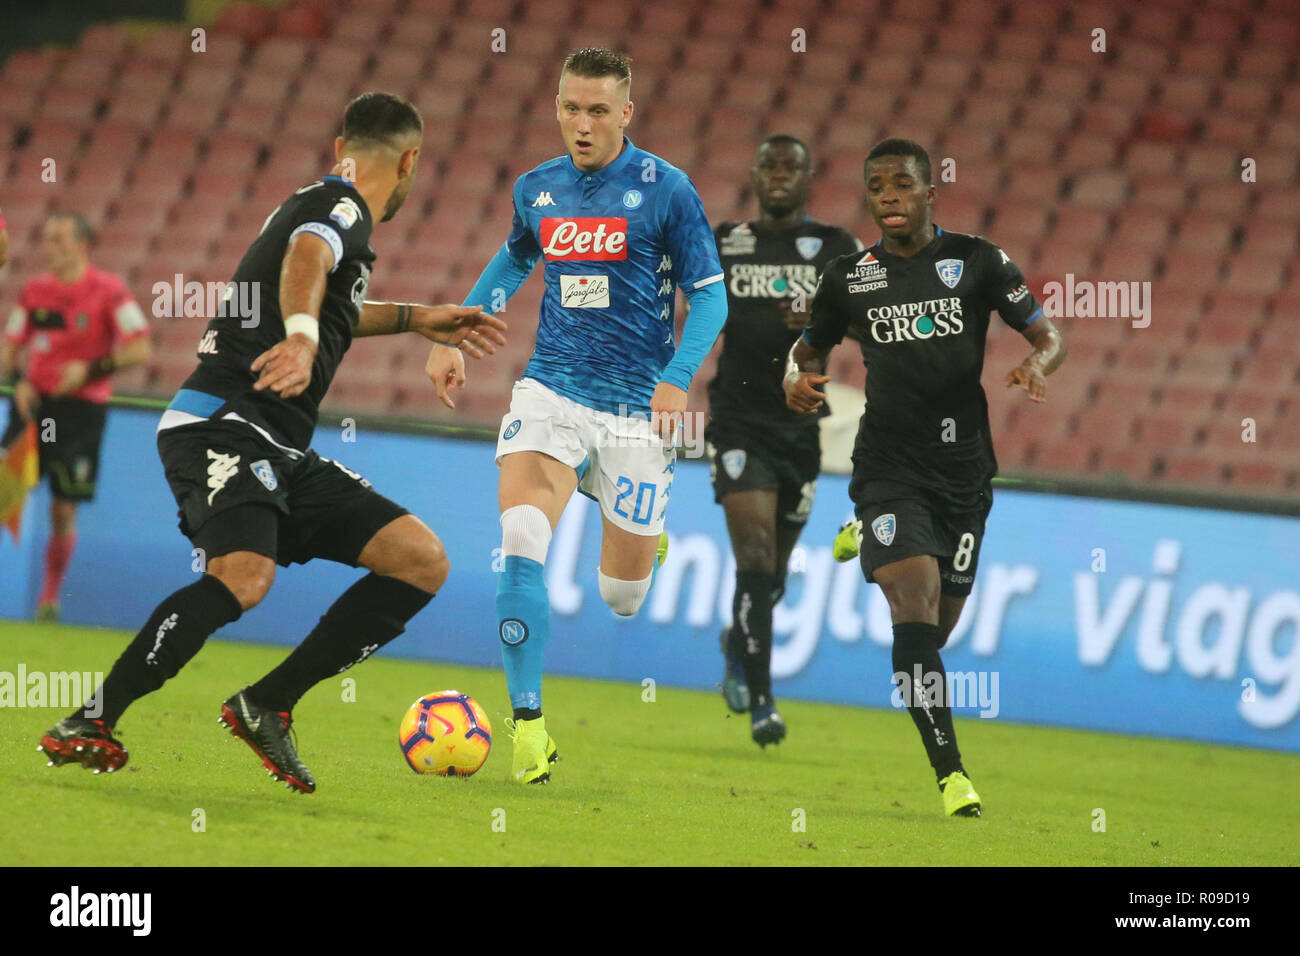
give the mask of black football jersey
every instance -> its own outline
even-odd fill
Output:
[[[228,399],[221,414],[232,412],[268,431],[277,442],[301,451],[308,448],[318,417],[318,408],[350,344],[365,296],[375,254],[368,244],[374,220],[364,200],[349,181],[337,176],[327,176],[298,190],[271,213],[238,266],[218,315],[211,319],[199,346],[199,366],[182,387]],[[319,316],[319,344],[310,384],[302,394],[287,400],[268,390],[253,391],[257,376],[249,368],[256,357],[286,337],[279,302],[279,285],[282,262],[290,239],[303,231],[324,239],[333,248],[335,263],[328,276]],[[249,316],[252,299],[256,298],[256,322]]]
[[[787,407],[782,384],[786,359],[800,331],[788,329],[779,300],[804,295],[804,309],[809,308],[823,268],[836,257],[862,251],[862,243],[845,230],[807,218],[792,228],[776,232],[761,230],[756,222],[722,223],[714,230],[728,296],[728,316],[723,331],[723,346],[716,375],[708,389],[711,418],[715,420],[740,419],[773,428],[803,430],[816,428],[816,416],[800,416]]]
[[[866,404],[854,452],[854,476],[904,483],[944,495],[955,508],[973,507],[984,484],[997,472],[989,430],[987,401],[980,381],[990,313],[996,309],[1006,324],[1021,332],[1042,313],[1019,269],[1000,248],[982,237],[946,232],[936,226],[936,238],[911,258],[891,255],[879,241],[864,252],[840,257],[826,266],[803,337],[818,350],[837,346],[849,329],[857,333],[867,371]]]

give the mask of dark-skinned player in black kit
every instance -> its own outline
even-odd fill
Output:
[[[725,666],[722,688],[727,705],[736,713],[751,712],[751,738],[762,747],[783,740],[787,730],[771,693],[772,610],[783,594],[789,558],[811,510],[820,466],[820,438],[817,416],[801,415],[787,408],[782,383],[787,353],[805,325],[820,271],[835,257],[863,249],[861,242],[843,229],[807,218],[806,207],[811,179],[809,148],[796,137],[778,134],[763,140],[756,152],[750,176],[760,212],[758,220],[721,223],[714,231],[727,288],[728,312],[717,376],[709,385],[710,422],[705,433],[711,459],[715,499],[723,506],[737,566],[732,623],[721,635]]]
[[[1035,403],[1046,400],[1046,379],[1065,359],[1064,340],[1027,288],[1020,270],[999,247],[981,237],[948,232],[931,222],[935,196],[928,153],[913,141],[889,138],[870,150],[864,168],[869,206],[883,238],[864,252],[838,258],[823,273],[807,327],[791,351],[784,382],[788,404],[794,411],[813,415],[822,404],[827,356],[851,328],[857,334],[867,369],[867,402],[855,444],[850,492],[857,518],[836,539],[837,558],[859,555],[866,580],[880,585],[889,603],[893,625],[894,683],[922,737],[948,815],[981,816],[981,802],[963,766],[953,726],[948,685],[939,652],[958,620],[975,575],[997,467],[989,432],[987,402],[980,383],[990,311],[995,310],[1034,347],[1030,355],[1005,377],[1005,386],[1021,386]]]
[[[46,733],[39,744],[52,765],[75,763],[97,772],[118,770],[129,757],[113,730],[126,709],[179,672],[214,632],[238,619],[266,596],[279,565],[326,559],[369,571],[336,600],[299,646],[275,669],[222,703],[219,720],[252,748],[270,774],[298,792],[312,793],[316,785],[290,737],[291,709],[310,687],[361,661],[398,636],[445,582],[450,565],[438,537],[418,518],[377,492],[361,475],[309,449],[321,401],[354,337],[412,332],[480,357],[504,342],[504,323],[473,308],[368,302],[365,295],[375,254],[369,244],[373,224],[391,219],[410,192],[424,129],[418,110],[402,98],[384,93],[366,93],[347,106],[331,173],[297,190],[272,212],[237,268],[230,286],[257,308],[250,317],[224,307],[210,320],[198,346],[199,364],[172,401],[158,424],[158,450],[179,511],[181,530],[207,559],[202,577],[161,601],[89,702]]]

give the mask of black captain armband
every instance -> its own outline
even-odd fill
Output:
[[[112,374],[117,369],[117,364],[112,356],[105,356],[92,363],[88,370],[87,375],[87,379],[98,379]]]

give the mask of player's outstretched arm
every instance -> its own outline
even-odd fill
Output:
[[[328,272],[334,265],[334,251],[324,239],[311,233],[303,232],[294,237],[287,247],[280,273],[280,308],[286,331],[286,338],[257,357],[250,368],[259,375],[254,384],[256,390],[270,389],[286,399],[300,395],[308,387],[319,340],[318,318],[326,287]]]
[[[481,358],[486,354],[494,354],[498,346],[505,346],[507,325],[503,320],[483,312],[480,306],[428,305],[366,301],[363,305],[353,337],[392,334],[414,331],[432,342],[462,349],[472,357]]]
[[[1018,366],[1007,374],[1005,387],[1017,385],[1024,389],[1035,402],[1045,402],[1046,378],[1060,366],[1066,357],[1066,347],[1059,329],[1043,314],[1021,332],[1034,348],[1033,352]]]
[[[800,336],[789,353],[783,385],[788,407],[797,412],[805,414],[816,412],[825,401],[825,395],[817,389],[831,380],[824,373],[830,349],[817,349]]]
[[[538,260],[538,257],[514,255],[507,241],[499,250],[483,271],[464,301],[464,305],[504,312],[505,304],[524,283]],[[426,363],[426,373],[434,384],[440,399],[448,408],[455,408],[448,391],[454,387],[463,387],[465,383],[465,366],[462,352],[476,358],[484,358],[483,351],[476,347],[476,343],[467,338],[455,343],[459,347],[447,347],[453,344],[435,340]],[[484,318],[497,321],[485,312]],[[498,344],[505,344],[503,337]],[[488,355],[496,350],[488,349]]]

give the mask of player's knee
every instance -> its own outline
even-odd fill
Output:
[[[57,535],[61,536],[74,533],[76,529],[77,503],[62,499],[54,499],[51,510],[51,523],[53,532]]]
[[[774,570],[776,562],[775,542],[772,536],[764,530],[753,533],[736,542],[735,553],[738,570],[744,572],[757,572],[770,573]]]
[[[398,545],[391,557],[391,566],[387,569],[376,572],[396,578],[430,594],[436,594],[442,587],[450,573],[450,562],[441,540],[429,529],[421,523],[418,531],[405,536]]]
[[[598,585],[602,599],[619,616],[634,616],[643,603],[651,585],[653,574],[640,581],[630,581],[609,577],[598,569]]]
[[[910,621],[933,620],[937,614],[939,599],[939,588],[924,582],[898,582],[888,589],[886,594],[894,621]]]
[[[209,562],[207,571],[220,580],[235,597],[245,612],[261,602],[269,591],[275,576],[275,564],[270,558],[248,552],[239,553],[214,558]]]
[[[535,505],[523,504],[508,508],[501,513],[500,520],[502,531],[502,555],[527,558],[544,565],[552,535],[551,524],[545,513]]]
[[[430,532],[427,538],[411,544],[400,571],[394,576],[430,594],[436,594],[442,587],[450,573],[450,561],[440,540]]]
[[[449,575],[450,569],[450,561],[440,540],[435,536],[423,555],[422,566],[423,572],[426,576],[429,587],[424,589],[434,593],[440,590]]]

